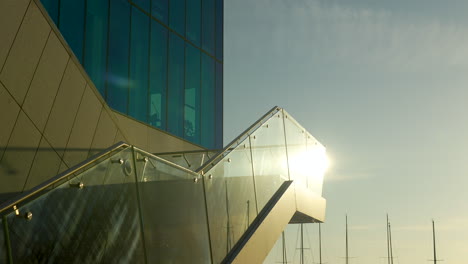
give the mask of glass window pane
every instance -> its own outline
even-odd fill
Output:
[[[169,69],[168,92],[168,132],[183,138],[183,124],[184,86],[184,74],[185,46],[184,41],[175,34],[171,33],[169,39]]]
[[[203,0],[202,5],[202,48],[212,55],[214,55],[215,37],[215,0]]]
[[[215,103],[215,136],[216,140],[215,141],[215,148],[221,149],[223,146],[223,65],[220,63],[216,63],[216,80]]]
[[[201,35],[200,37],[201,31],[201,0],[189,0],[191,1],[187,1],[187,21],[186,26],[187,24],[186,35],[187,39],[199,47],[201,47]]]
[[[86,36],[84,66],[87,72],[101,95],[105,96],[105,79],[106,67],[107,45],[108,17],[108,2],[104,1],[88,1],[86,13]]]
[[[152,16],[159,20],[165,24],[167,25],[168,23],[168,0],[152,0],[152,13],[151,11]]]
[[[166,129],[166,116],[167,94],[167,56],[168,30],[161,25],[157,21],[152,21],[151,28],[150,67],[150,88],[149,123],[153,126],[163,129]]]
[[[149,17],[136,8],[132,7],[131,30],[130,57],[129,95],[129,115],[143,122],[147,122],[148,105],[149,65],[149,26],[150,21]]]
[[[200,84],[201,80],[200,63],[201,58],[200,50],[189,44],[186,44],[186,68],[185,95],[185,107],[184,116],[185,120],[184,125],[184,138],[185,138],[192,142],[200,144]]]
[[[84,23],[84,13],[85,1],[67,0],[61,0],[60,3],[59,29],[67,42],[78,59],[82,63],[83,61],[83,57],[82,59],[83,51]]]
[[[123,113],[127,113],[128,101],[128,69],[129,46],[130,24],[130,4],[125,0],[111,0],[110,5],[109,45],[108,56],[108,72],[107,77],[108,91],[107,89],[106,99],[110,107]]]
[[[215,23],[216,31],[216,57],[217,59],[222,61],[223,59],[223,19],[224,13],[223,15],[224,9],[224,0],[216,0],[216,25]]]
[[[215,138],[214,130],[215,130],[214,124],[215,110],[215,77],[214,79],[215,69],[214,60],[203,52],[202,57],[202,78],[201,101],[201,144],[208,148],[214,148]]]
[[[151,11],[150,10],[150,1],[152,0],[131,0],[134,4],[142,9],[147,12]]]
[[[183,36],[185,36],[185,0],[169,0],[169,26],[178,33]]]
[[[58,24],[58,16],[59,4],[59,0],[41,0],[41,2],[47,11],[49,15],[52,19],[57,26]]]

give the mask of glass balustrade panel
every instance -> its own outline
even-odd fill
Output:
[[[316,194],[320,196],[322,195],[322,190],[324,175],[328,167],[329,163],[326,153],[325,147],[317,141],[314,137],[307,133],[307,159],[309,162],[309,168],[307,176],[308,188]]]
[[[252,147],[252,154],[258,205],[259,210],[264,207],[281,185],[285,181],[289,180],[285,140],[284,131],[283,116],[282,112],[278,112],[260,127],[250,136],[250,140]]]
[[[167,163],[161,159],[145,152],[135,149],[135,158],[137,170],[139,199],[140,203],[145,243],[147,250],[148,263],[211,263],[207,220],[202,181],[200,175]]]
[[[127,148],[117,153],[59,186],[53,189],[34,200],[19,205],[19,216],[13,212],[7,215],[13,259],[15,263],[99,263],[144,262],[144,253],[139,218],[134,169],[131,150]]]
[[[7,247],[6,243],[5,238],[6,233],[5,233],[3,220],[0,216],[0,263],[7,263]]]
[[[296,121],[285,112],[284,117],[285,130],[286,136],[287,150],[289,171],[290,179],[301,185],[307,186],[307,175],[310,164],[310,160],[308,160],[306,144],[306,133],[305,129],[298,125]]]
[[[213,167],[205,173],[205,180],[206,200],[208,213],[211,244],[214,263],[220,263],[222,260],[247,229],[257,214],[254,186],[250,145],[248,138],[225,156]]]

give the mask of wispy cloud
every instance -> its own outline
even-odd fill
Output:
[[[414,19],[389,12],[382,9],[378,10],[346,7],[338,4],[330,5],[325,5],[315,0],[294,1],[274,0],[261,0],[256,2],[255,12],[259,13],[257,23],[249,31],[260,33],[261,37],[267,40],[278,56],[294,57],[294,63],[306,63],[319,60],[326,67],[327,63],[338,63],[377,67],[383,67],[394,70],[408,71],[442,67],[448,67],[468,66],[468,28],[463,26],[434,19]],[[267,10],[281,10],[274,12],[275,16],[269,17]]]

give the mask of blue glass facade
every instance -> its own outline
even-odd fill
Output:
[[[136,119],[207,148],[222,148],[223,77],[223,0],[71,0],[41,0],[44,6],[103,97],[112,108]]]

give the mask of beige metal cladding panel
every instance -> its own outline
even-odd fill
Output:
[[[91,87],[87,86],[82,100],[71,132],[66,151],[63,158],[66,164],[70,167],[83,161],[88,157],[88,153],[94,136],[101,110],[103,106],[101,102],[93,92]]]
[[[3,66],[9,51],[17,33],[25,14],[27,8],[30,1],[28,0],[1,0],[0,3],[0,69],[1,70]]]
[[[4,149],[5,149],[12,131],[15,124],[16,119],[17,119],[20,108],[0,82],[0,122],[1,126],[0,131],[0,160],[3,155]]]
[[[22,105],[23,101],[44,47],[51,29],[46,20],[34,2],[31,2],[9,54],[3,69],[0,75],[0,79],[16,100]]]
[[[113,111],[113,113],[117,119],[118,124],[119,128],[123,130],[122,132],[127,136],[130,144],[134,145],[139,148],[147,150],[148,140],[147,142],[148,136],[147,134],[148,132],[147,126],[141,123],[119,113]]]
[[[43,136],[33,162],[32,167],[27,179],[25,186],[25,190],[28,190],[53,177],[57,175],[61,160],[59,156],[46,140]]]
[[[44,135],[52,146],[61,155],[63,155],[64,150],[68,141],[72,128],[84,91],[86,84],[85,80],[75,64],[70,59],[67,66],[55,100],[44,131]]]
[[[90,151],[89,156],[96,154],[104,149],[110,147],[113,143],[117,132],[117,128],[110,116],[108,108],[103,108],[100,115],[99,120],[93,140]]]
[[[20,192],[22,191],[39,143],[41,136],[38,130],[34,126],[33,124],[22,110],[19,115],[3,158],[0,162],[0,193]]]
[[[27,93],[25,101],[23,105],[23,109],[33,121],[42,133],[48,117],[65,69],[69,56],[65,49],[53,31],[49,36],[48,40],[29,89]]]

